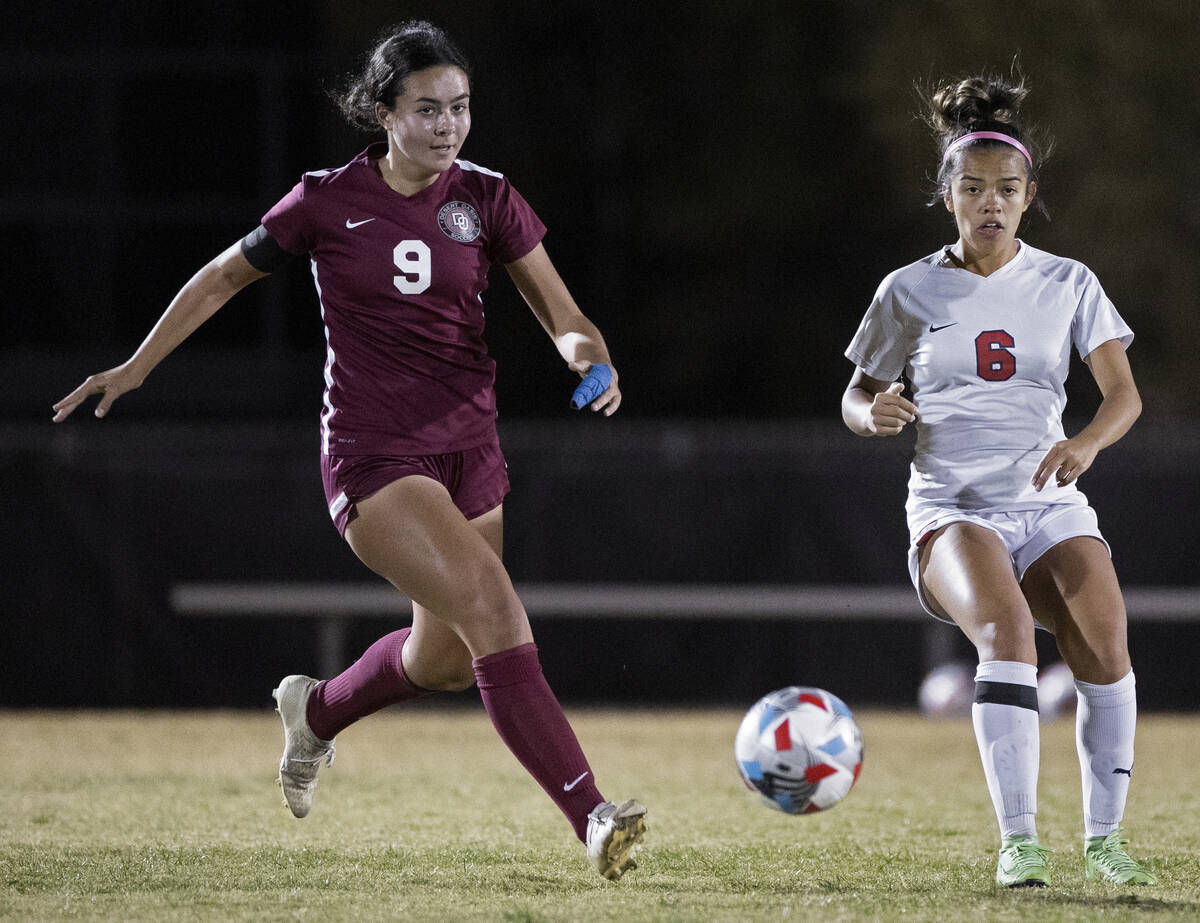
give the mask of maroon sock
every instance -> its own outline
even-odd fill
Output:
[[[604,799],[597,788],[587,760],[556,698],[544,678],[535,644],[529,643],[511,649],[475,659],[473,665],[484,706],[502,740],[567,817],[581,841],[585,840],[588,813]]]
[[[319,738],[327,741],[352,723],[388,705],[428,695],[433,691],[415,685],[405,674],[401,656],[404,643],[412,629],[406,628],[387,635],[372,644],[356,662],[338,676],[320,683],[315,687],[307,703],[307,718],[310,729]]]

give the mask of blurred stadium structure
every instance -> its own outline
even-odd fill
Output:
[[[514,490],[507,504],[506,560],[518,585],[550,585],[556,594],[532,598],[537,636],[557,691],[566,700],[740,703],[764,689],[797,681],[833,688],[862,704],[911,705],[930,664],[965,654],[956,631],[916,616],[904,564],[905,442],[860,439],[832,424],[584,419],[505,424],[501,429]],[[353,558],[327,519],[320,489],[314,430],[309,424],[152,424],[84,417],[73,427],[20,426],[0,429],[0,479],[19,488],[3,493],[8,640],[0,664],[0,700],[7,704],[256,705],[279,673],[322,670],[320,619],[181,612],[179,587],[213,584],[324,583],[373,588],[366,616],[346,621],[338,646],[352,656],[405,616],[405,600],[397,594],[393,618],[379,615],[377,591],[384,587]],[[1187,708],[1200,700],[1193,663],[1200,651],[1200,600],[1190,551],[1200,540],[1196,518],[1181,512],[1200,507],[1200,441],[1146,425],[1086,477],[1130,597],[1132,643],[1144,709]],[[697,601],[694,619],[651,590],[662,585],[733,588],[736,593]],[[779,595],[806,587],[830,594],[826,614],[797,603],[794,615],[779,612]],[[589,619],[568,590],[582,584],[593,599],[606,583],[614,590]],[[1154,601],[1154,587],[1182,588],[1186,597]],[[879,612],[862,612],[864,590],[878,593]]]
[[[981,21],[970,7],[933,0],[884,6],[867,0],[625,5],[464,2],[456,4],[298,1],[287,6],[254,0],[165,7],[122,1],[92,6],[57,3],[22,4],[7,12],[0,64],[0,116],[17,163],[0,177],[0,284],[13,309],[0,313],[0,358],[12,393],[4,414],[42,421],[45,407],[95,366],[124,359],[191,272],[253,227],[305,170],[342,165],[366,142],[343,125],[322,90],[352,68],[376,31],[397,15],[432,17],[458,36],[475,64],[474,125],[463,156],[509,175],[550,227],[546,246],[582,305],[606,333],[630,392],[623,415],[829,418],[850,370],[842,354],[877,283],[889,271],[947,244],[954,228],[944,209],[924,207],[935,150],[915,116],[914,82],[1021,62],[1033,89],[1028,114],[1051,131],[1057,144],[1039,185],[1053,220],[1032,219],[1021,233],[1029,243],[1088,263],[1138,335],[1131,356],[1151,420],[1200,416],[1192,359],[1200,268],[1200,161],[1192,155],[1200,134],[1192,65],[1200,56],[1200,20],[1187,0],[1105,1],[1051,8],[1035,0],[1012,0],[1001,19]],[[194,338],[191,387],[145,399],[169,413],[297,413],[289,371],[322,342],[310,275],[302,259],[270,283],[253,286]],[[501,361],[501,405],[509,416],[558,414],[563,400],[546,373],[555,356],[501,272],[488,293],[490,344]],[[226,368],[249,361],[278,370],[253,396],[228,394]],[[1094,387],[1077,381],[1071,400],[1084,410]]]
[[[476,64],[475,125],[463,156],[510,175],[551,229],[546,244],[568,284],[608,337],[627,397],[619,417],[605,422],[566,410],[572,380],[500,271],[485,297],[513,492],[507,507],[507,560],[517,583],[903,587],[905,441],[856,439],[838,425],[838,397],[852,369],[841,354],[881,276],[949,241],[949,218],[923,206],[932,145],[914,117],[913,81],[1007,65],[1017,53],[1035,91],[1029,108],[1058,142],[1041,187],[1053,217],[1022,232],[1032,244],[1086,261],[1137,333],[1130,356],[1147,404],[1143,421],[1084,480],[1129,588],[1196,586],[1200,392],[1194,386],[1196,292],[1200,291],[1200,117],[1192,68],[1200,53],[1200,20],[1185,0],[1101,1],[1051,9],[1034,0],[1013,0],[998,19],[936,0],[884,6],[863,0],[639,5],[616,17],[604,4],[459,2],[452,7],[416,0],[401,14],[438,20],[461,40]],[[370,581],[326,520],[317,472],[315,423],[324,349],[312,282],[303,259],[242,294],[99,425],[84,412],[54,429],[48,407],[87,374],[125,359],[188,275],[255,224],[305,170],[344,163],[366,143],[341,125],[322,92],[399,10],[386,2],[246,2],[164,7],[121,1],[104,5],[25,4],[8,11],[0,51],[0,114],[15,164],[0,177],[0,361],[7,396],[0,414],[0,606],[7,636],[0,650],[0,705],[259,705],[280,674],[317,667],[319,620],[192,618],[171,611],[171,587],[213,581]],[[536,631],[555,688],[565,700],[748,702],[768,688],[801,682],[876,704],[912,704],[927,662],[931,627],[889,611],[864,620],[539,616]],[[1195,708],[1200,628],[1185,609],[1169,620],[1133,621],[1131,635],[1143,708]],[[1076,422],[1096,406],[1095,388],[1078,362],[1067,387]],[[345,650],[360,650],[390,623],[371,616],[346,623]],[[948,659],[962,643],[950,628],[937,642]]]

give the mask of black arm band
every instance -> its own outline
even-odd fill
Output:
[[[260,225],[242,240],[240,246],[241,251],[251,265],[260,272],[269,273],[274,272],[295,256],[281,247],[264,226]]]

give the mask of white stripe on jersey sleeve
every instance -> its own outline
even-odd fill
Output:
[[[486,168],[465,160],[456,160],[455,162],[461,169],[470,171],[479,172],[497,178],[503,178],[503,174]]]
[[[310,171],[306,171],[304,175],[316,178],[319,178],[339,173],[346,169],[353,164],[346,164],[340,167],[331,169],[326,168]]]

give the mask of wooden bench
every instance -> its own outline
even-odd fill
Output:
[[[727,618],[922,621],[927,667],[941,662],[952,648],[957,629],[929,617],[921,608],[911,586],[848,587],[833,585],[526,583],[515,587],[531,619],[608,617],[666,619],[723,619]],[[177,583],[170,591],[170,606],[181,615],[207,617],[303,617],[319,619],[318,662],[322,676],[333,676],[345,668],[345,626],[348,619],[364,616],[394,616],[399,620],[411,614],[411,600],[383,583],[227,582]],[[1200,619],[1200,587],[1138,587],[1124,589],[1130,623],[1156,621],[1192,621]]]

